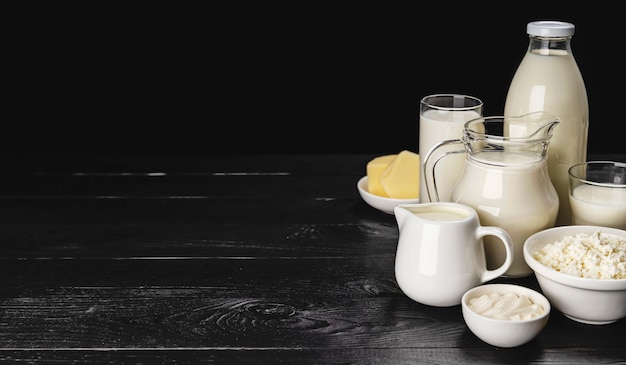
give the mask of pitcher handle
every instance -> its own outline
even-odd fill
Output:
[[[452,144],[463,144],[463,141],[460,139],[453,139],[451,140],[445,140],[438,143],[431,148],[427,153],[424,159],[423,166],[423,171],[426,190],[428,197],[431,202],[439,202],[439,197],[437,188],[436,179],[435,169],[438,162],[444,157],[448,155],[453,154],[466,153],[466,149],[445,152],[437,157],[432,165],[432,169],[428,170],[428,163],[430,159],[436,150],[445,145]],[[434,193],[435,199],[433,199],[429,185],[429,177],[432,177],[432,182]]]

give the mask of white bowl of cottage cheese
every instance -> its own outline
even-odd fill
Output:
[[[531,235],[525,242],[523,249],[524,259],[534,272],[542,292],[551,302],[552,306],[569,318],[578,322],[597,325],[612,323],[626,317],[626,231],[609,227],[573,225],[550,228]]]

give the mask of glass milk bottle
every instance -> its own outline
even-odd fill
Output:
[[[568,188],[568,170],[572,165],[586,161],[589,117],[587,92],[582,76],[571,50],[571,41],[575,28],[573,24],[559,21],[535,21],[527,24],[527,32],[529,36],[529,45],[527,51],[517,69],[509,87],[504,109],[504,116],[517,116],[536,111],[543,111],[556,114],[561,122],[555,129],[548,152],[548,165],[549,175],[559,197],[559,210],[555,226],[571,225],[571,215]]]

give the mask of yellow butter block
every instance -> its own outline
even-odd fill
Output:
[[[382,174],[380,178],[380,182],[387,195],[392,198],[403,199],[412,199],[419,198],[420,155],[407,150],[403,150],[398,154],[396,158],[391,161],[386,169]]]
[[[396,158],[397,154],[386,155],[377,157],[369,161],[366,168],[367,172],[368,180],[368,192],[379,196],[388,197],[388,196],[383,187],[380,180],[381,176],[385,171],[391,162]]]

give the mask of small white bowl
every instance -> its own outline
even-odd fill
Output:
[[[552,305],[570,319],[583,323],[599,325],[611,323],[626,317],[626,279],[600,279],[584,278],[560,272],[542,264],[533,257],[533,253],[539,250],[545,245],[559,241],[568,236],[582,233],[591,234],[599,230],[603,233],[610,234],[626,238],[626,231],[609,227],[573,225],[557,227],[543,230],[532,235],[524,242],[523,253],[526,262],[534,272],[543,294],[551,301]]]
[[[408,204],[419,203],[419,199],[397,199],[379,196],[368,192],[368,177],[364,176],[359,180],[357,184],[357,188],[361,196],[366,203],[375,208],[389,214],[394,214],[394,206],[401,204]]]
[[[461,303],[463,317],[468,328],[479,338],[483,341],[493,346],[505,348],[517,347],[530,341],[536,337],[543,329],[548,321],[551,309],[550,303],[547,298],[538,292],[529,288],[513,284],[485,284],[473,288],[469,290],[462,296]],[[476,312],[469,307],[469,301],[473,298],[477,298],[483,295],[487,295],[497,293],[501,294],[512,293],[528,297],[534,303],[543,307],[543,313],[535,318],[527,319],[496,319],[482,315]]]

